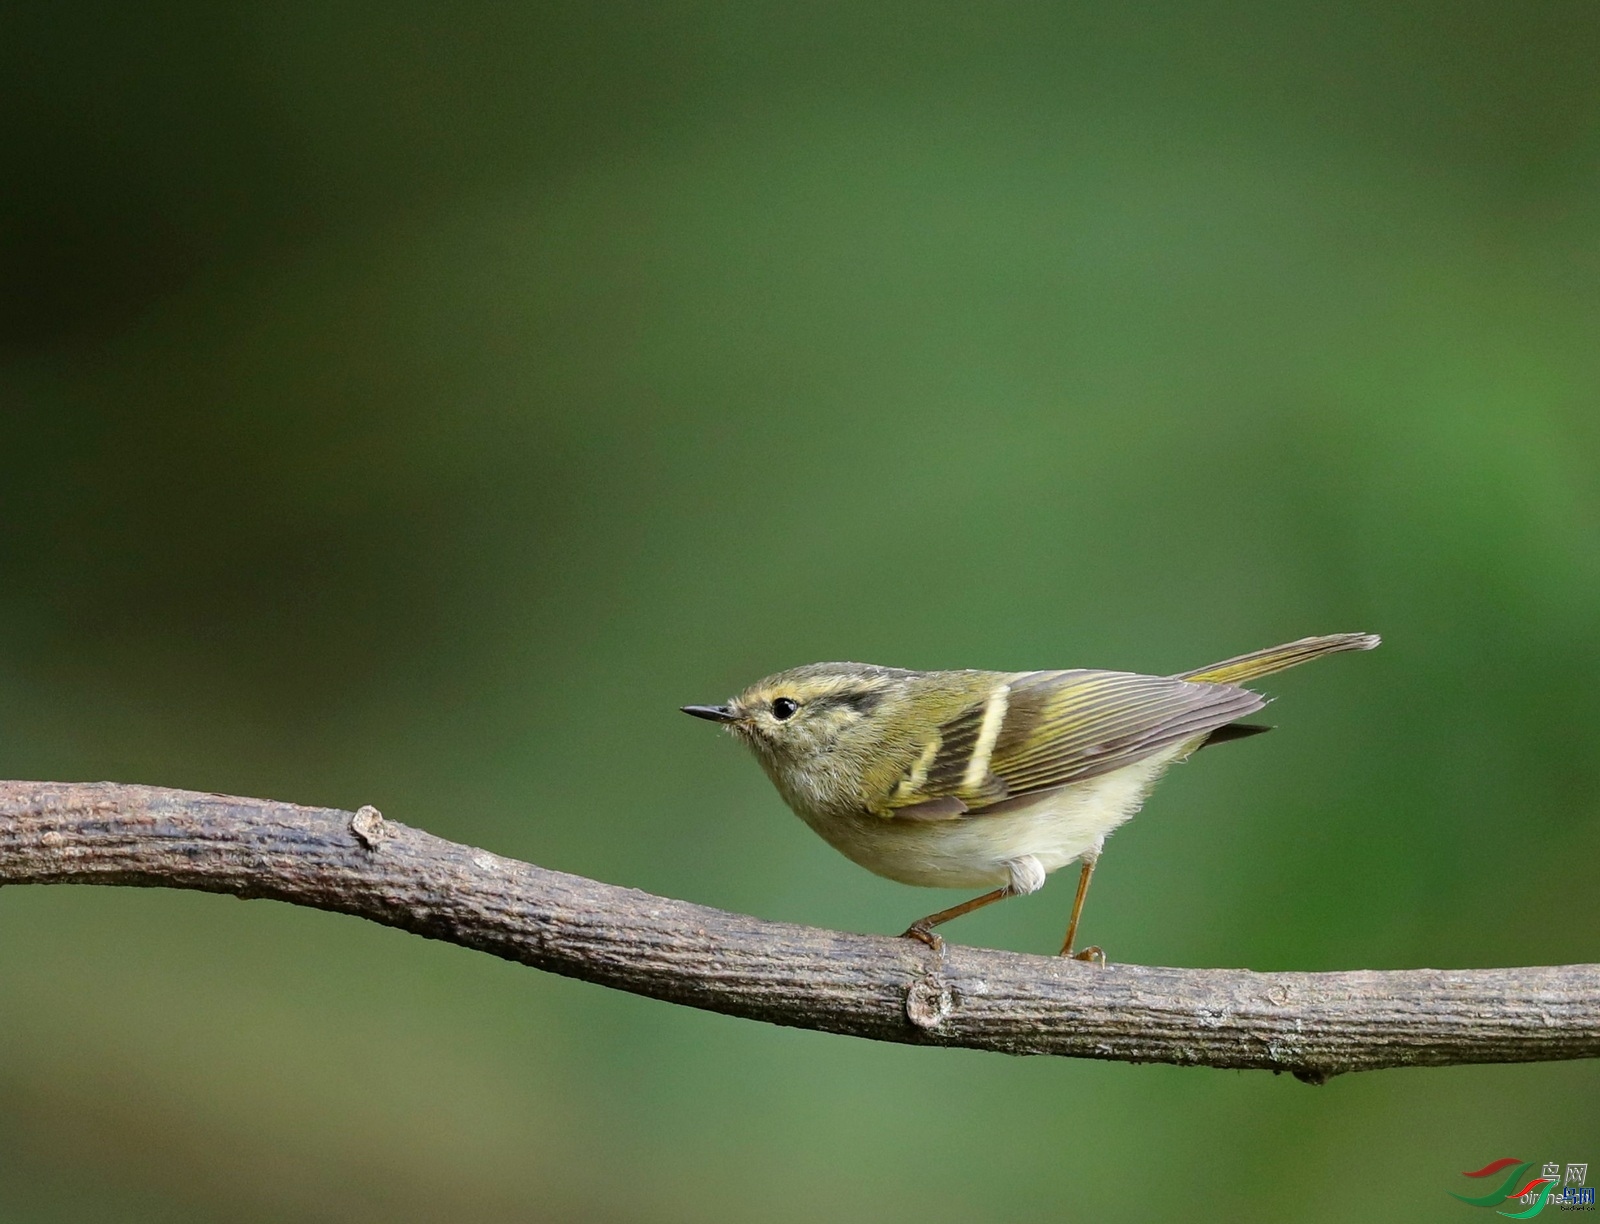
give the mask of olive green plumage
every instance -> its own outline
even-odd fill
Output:
[[[1164,768],[1213,738],[1232,738],[1258,730],[1238,721],[1261,709],[1266,700],[1240,684],[1336,651],[1371,649],[1380,639],[1364,633],[1303,639],[1174,676],[1161,677],[1100,670],[1005,672],[972,670],[920,672],[853,663],[812,664],[767,676],[722,706],[687,706],[684,711],[723,723],[750,747],[791,808],[839,850],[875,872],[907,883],[964,886],[1001,882],[1006,893],[1034,891],[1048,873],[1076,858],[1091,864],[1108,832],[1132,815]]]

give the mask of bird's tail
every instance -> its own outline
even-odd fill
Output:
[[[1180,674],[1176,678],[1199,682],[1233,684],[1243,683],[1293,667],[1326,654],[1352,650],[1368,650],[1380,645],[1379,635],[1362,633],[1347,633],[1306,638],[1282,645],[1253,652]]]

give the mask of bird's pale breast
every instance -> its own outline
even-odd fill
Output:
[[[1112,772],[1040,794],[1034,802],[999,812],[972,814],[946,820],[923,821],[866,814],[845,816],[801,812],[802,818],[830,844],[858,864],[882,876],[911,885],[935,887],[994,887],[1012,880],[1011,862],[1031,855],[1048,874],[1098,848],[1108,834],[1135,814],[1163,771],[1195,747],[1197,742],[1178,744]]]

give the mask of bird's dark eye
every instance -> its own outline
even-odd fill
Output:
[[[771,703],[771,711],[773,716],[780,721],[787,720],[798,710],[799,704],[795,699],[788,697],[778,697]]]

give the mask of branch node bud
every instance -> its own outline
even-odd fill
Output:
[[[369,850],[375,850],[388,835],[381,812],[372,805],[364,805],[351,817],[350,826],[353,835]]]
[[[913,1025],[925,1030],[934,1029],[953,1012],[955,1004],[953,989],[947,980],[938,976],[917,976],[911,983],[908,989],[905,1006],[906,1016]]]

